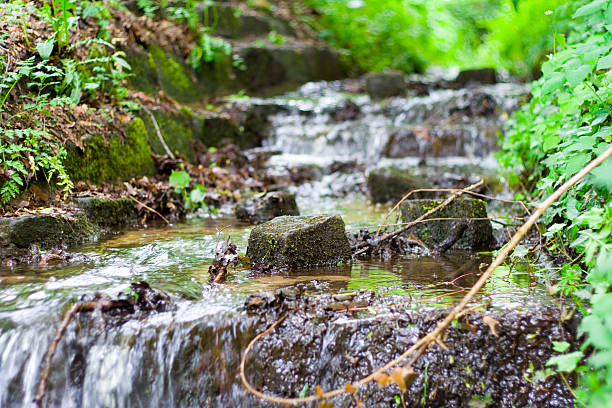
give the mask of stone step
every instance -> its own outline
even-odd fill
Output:
[[[286,36],[295,37],[295,31],[291,26],[290,22],[267,13],[239,6],[234,4],[220,3],[216,3],[214,7],[208,7],[207,26],[214,27],[213,35],[223,37],[229,39],[237,39],[251,37],[264,37],[273,31],[281,35]],[[198,7],[201,20],[206,21],[204,13],[204,7],[200,5]]]

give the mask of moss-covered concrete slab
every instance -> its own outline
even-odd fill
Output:
[[[340,216],[319,215],[315,216],[281,216],[254,228],[250,235],[248,244],[247,255],[253,262],[261,262],[276,267],[304,268],[325,265],[333,265],[350,260],[351,254],[350,246],[345,233],[345,224]]]
[[[299,216],[299,210],[295,199],[295,195],[287,192],[270,192],[261,197],[257,197],[243,201],[237,204],[234,210],[235,215],[238,221],[255,224],[259,224],[271,220],[276,217],[281,216]]]
[[[73,181],[87,181],[98,183],[102,181],[115,182],[146,176],[151,176],[156,172],[148,141],[148,133],[142,121],[138,118],[131,121],[127,126],[124,138],[112,135],[107,137],[97,136],[84,140],[84,151],[72,144],[67,145],[68,156],[64,161],[64,166]]]
[[[486,203],[480,199],[466,198],[460,198],[452,201],[449,205],[433,214],[430,218],[457,218],[457,220],[438,220],[417,224],[409,230],[430,246],[435,247],[444,241],[459,222],[464,218],[472,219],[462,236],[452,247],[453,249],[474,250],[490,249],[493,241],[492,227],[487,214]],[[404,201],[400,207],[403,222],[411,222],[443,202],[440,200],[419,199]]]
[[[121,198],[117,199],[93,197],[83,197],[74,200],[75,206],[83,210],[91,223],[104,228],[121,228],[136,220],[137,214],[133,201],[128,198]]]
[[[141,113],[141,118],[147,130],[148,143],[155,154],[164,155],[167,153],[158,135],[153,119],[154,118],[165,143],[173,153],[178,153],[193,161],[192,142],[194,137],[193,132],[193,118],[186,114],[179,112],[171,115],[158,111],[151,111]]]
[[[99,229],[89,221],[85,215],[81,213],[75,214],[50,214],[28,215],[12,218],[6,218],[0,219],[0,224],[2,224],[2,230],[0,240],[1,247],[14,246],[18,248],[28,248],[34,244],[43,249],[73,245],[88,241],[90,238],[98,234]]]
[[[412,190],[428,188],[432,187],[428,181],[421,177],[413,175],[410,171],[388,167],[386,168],[374,169],[369,172],[367,183],[372,201],[376,203],[380,203],[400,200],[404,195]],[[425,193],[417,193],[416,197],[425,197]]]
[[[215,26],[214,34],[219,36],[231,39],[235,39],[247,37],[266,36],[270,31],[274,31],[284,36],[295,36],[295,32],[288,21],[269,15],[268,13],[258,12],[252,9],[245,9],[235,5],[217,3],[214,8],[208,7],[208,26]],[[198,5],[198,9],[201,19],[204,20],[204,8]]]

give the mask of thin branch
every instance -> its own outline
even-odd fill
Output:
[[[172,152],[169,148],[164,139],[158,124],[155,117],[151,111],[145,106],[141,105],[142,109],[150,116],[158,137],[164,149],[168,155],[171,159],[175,160],[176,158]]]
[[[170,223],[168,219],[166,218],[161,214],[159,212],[143,203],[131,196],[127,196],[135,202],[143,207],[149,211],[157,215],[161,218],[169,225],[170,225]]]

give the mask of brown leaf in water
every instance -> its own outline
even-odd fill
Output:
[[[392,371],[390,376],[391,380],[397,384],[402,392],[405,392],[412,383],[416,374],[412,368],[413,367],[397,367]]]
[[[320,385],[316,385],[315,390],[315,394],[320,397],[322,397],[324,393]]]
[[[356,393],[357,389],[352,385],[353,384],[347,383],[345,387],[346,392],[353,394]]]
[[[499,323],[500,322],[488,315],[485,315],[483,318],[484,323],[488,325],[491,331],[491,334],[495,336],[495,337],[499,337],[496,328]]]
[[[327,401],[323,401],[319,403],[318,408],[333,408],[333,404]]]

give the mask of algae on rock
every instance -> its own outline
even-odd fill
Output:
[[[95,183],[105,181],[116,182],[144,176],[152,176],[155,172],[155,165],[151,156],[151,150],[148,143],[148,135],[142,120],[136,118],[127,125],[124,141],[118,136],[110,136],[108,141],[98,134],[84,141],[85,148],[83,152],[75,145],[68,145],[68,155],[64,162],[67,172],[74,181],[89,181]]]
[[[284,267],[299,268],[328,265],[335,265],[339,262],[345,262],[350,260],[351,254],[350,244],[346,235],[344,222],[340,216],[320,215],[316,216],[283,216],[275,218],[254,228],[251,232],[248,243],[247,256],[254,262],[261,262],[274,267]]]

